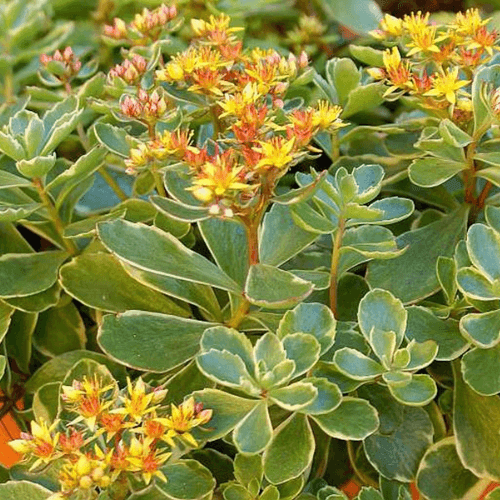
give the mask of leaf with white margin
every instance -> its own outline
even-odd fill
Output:
[[[470,258],[474,266],[484,273],[489,279],[493,281],[500,278],[500,234],[493,229],[483,224],[473,224],[469,229],[467,237],[467,247]]]
[[[302,409],[313,402],[318,395],[318,391],[314,385],[300,381],[281,388],[273,389],[268,394],[269,398],[282,408],[289,411],[297,411]]]
[[[393,296],[390,292],[380,289],[373,289],[364,296],[359,305],[358,316],[358,320],[361,331],[367,340],[370,340],[370,335],[373,328],[383,331],[396,333],[396,343],[399,347],[403,339],[407,320],[407,313],[401,301]]]
[[[500,310],[496,310],[478,314],[469,314],[460,318],[460,330],[462,334],[478,347],[483,348],[490,348],[496,345],[500,342]]]
[[[320,427],[326,434],[337,439],[348,440],[363,440],[376,431],[379,426],[379,420],[376,409],[365,400],[351,397],[344,397],[342,402],[334,411],[321,415],[310,416]]]
[[[457,271],[457,281],[458,287],[463,294],[474,299],[481,300],[490,300],[500,298],[500,283],[491,281],[486,275],[477,269],[472,267],[463,267]]]
[[[221,326],[217,326],[206,329],[201,339],[200,346],[203,353],[213,349],[221,351],[225,350],[241,358],[250,374],[254,372],[255,367],[253,353],[253,347],[247,336],[237,330]]]
[[[286,312],[280,322],[276,333],[280,339],[284,339],[287,335],[299,332],[313,335],[318,341],[321,346],[321,354],[324,354],[333,344],[335,340],[336,328],[337,323],[334,316],[329,307],[319,303],[301,303],[292,310]]]
[[[348,377],[357,380],[370,380],[382,374],[386,371],[384,367],[374,360],[354,349],[346,347],[336,351],[333,360],[339,371]]]
[[[425,374],[411,375],[411,379],[407,384],[391,383],[387,384],[389,389],[394,398],[404,404],[412,406],[423,406],[431,402],[435,397],[437,393],[437,387],[435,381],[429,376]]]
[[[319,359],[321,346],[315,337],[309,334],[303,333],[295,333],[286,336],[282,341],[283,347],[286,353],[287,358],[293,360],[295,363],[295,370],[293,374],[294,378],[306,372],[314,366]]]
[[[249,412],[245,418],[238,423],[233,432],[233,441],[239,452],[252,454],[261,452],[266,448],[272,437],[273,430],[266,402],[262,401],[256,405],[254,409]]]

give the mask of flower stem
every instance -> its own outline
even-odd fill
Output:
[[[342,241],[345,229],[345,220],[342,218],[340,218],[338,227],[335,236],[333,246],[331,265],[330,278],[330,307],[335,317],[337,316],[337,296],[338,274],[338,268],[340,257],[340,250],[342,245]]]
[[[154,166],[151,170],[154,180],[156,189],[158,194],[163,197],[167,197],[166,189],[165,188],[161,174],[157,171],[156,166]]]
[[[122,202],[128,199],[127,195],[122,189],[111,174],[107,171],[105,166],[102,166],[98,171],[99,173],[117,196]]]
[[[47,210],[56,230],[60,237],[67,251],[72,255],[76,255],[78,252],[78,248],[72,240],[64,237],[64,225],[55,206],[46,191],[40,178],[33,178],[32,182],[38,193],[43,204]]]

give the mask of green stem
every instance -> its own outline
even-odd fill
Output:
[[[4,94],[5,100],[7,104],[11,104],[15,102],[14,96],[14,92],[13,87],[14,87],[13,78],[13,71],[11,67],[10,66],[7,70],[4,80]]]
[[[158,172],[155,165],[153,165],[151,172],[153,176],[155,184],[155,187],[159,195],[163,197],[167,197],[167,195],[161,174]]]
[[[85,152],[89,152],[91,148],[90,142],[85,132],[82,124],[78,123],[76,127],[76,130],[79,137],[81,143],[85,151]]]
[[[342,241],[345,229],[345,219],[340,218],[338,227],[334,238],[332,255],[330,277],[330,307],[335,317],[337,316],[337,302],[338,268],[340,257],[340,250],[342,245]]]
[[[215,106],[210,107],[211,118],[212,116],[213,130],[213,140],[216,141],[221,131],[221,126],[219,118],[215,110]]]
[[[335,162],[340,156],[340,143],[337,132],[333,132],[331,135],[331,158],[332,162]]]
[[[55,206],[47,193],[40,178],[33,178],[32,182],[38,193],[43,204],[47,210],[56,230],[68,252],[72,255],[76,255],[78,252],[78,248],[72,240],[64,237],[64,225]]]
[[[127,195],[122,189],[111,174],[107,171],[105,166],[102,166],[98,171],[99,173],[117,196],[122,202],[128,199]]]

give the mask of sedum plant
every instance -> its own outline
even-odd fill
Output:
[[[221,1],[194,5],[115,1],[89,5],[90,12],[68,15],[77,2],[0,2],[2,99],[0,114],[0,316],[2,415],[12,413],[23,433],[10,444],[24,459],[0,475],[0,499],[117,500],[326,500],[347,499],[344,483],[352,477],[360,487],[356,500],[447,500],[496,498],[500,477],[499,392],[500,227],[498,167],[498,34],[477,9],[436,18],[418,12],[401,19],[381,13],[371,0],[315,2],[307,12],[301,4],[261,1],[237,6]],[[339,23],[364,36],[346,52],[341,48]],[[30,30],[37,39],[29,48],[25,34]],[[286,35],[278,36],[275,23],[282,21]]]

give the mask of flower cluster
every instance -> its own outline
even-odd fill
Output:
[[[131,45],[146,45],[151,42],[159,39],[166,30],[171,31],[175,26],[171,23],[177,18],[177,9],[175,5],[169,6],[163,4],[157,8],[153,10],[144,8],[141,14],[136,14],[132,22],[128,24],[121,19],[115,18],[112,25],[106,25],[104,28],[104,34],[108,39],[131,43]]]
[[[466,121],[470,118],[472,106],[470,96],[467,90],[475,70],[480,65],[490,60],[496,50],[500,50],[497,31],[487,28],[488,20],[482,19],[477,9],[469,9],[464,13],[458,12],[453,21],[443,25],[431,23],[428,13],[424,15],[420,12],[411,14],[399,19],[387,14],[381,23],[380,29],[371,33],[379,40],[394,45],[384,53],[384,68],[370,68],[369,73],[376,79],[385,81],[389,86],[386,96],[398,97],[403,94],[408,94],[417,98],[426,108],[442,114],[443,110],[449,110],[452,118],[458,121]],[[398,43],[405,57],[403,57],[395,43]]]
[[[327,27],[315,16],[301,15],[298,21],[298,25],[286,33],[287,42],[295,51],[306,50],[309,54],[313,53],[317,50],[317,46],[323,41],[323,37],[327,31]]]
[[[117,65],[109,71],[108,76],[110,80],[120,79],[124,84],[131,85],[137,85],[146,72],[147,68],[147,62],[145,58],[138,54],[134,54],[131,59],[125,59],[123,63],[119,65]]]
[[[255,204],[264,191],[270,196],[278,179],[292,166],[314,149],[310,146],[313,136],[320,131],[334,132],[343,125],[340,116],[342,108],[322,101],[318,106],[284,112],[284,97],[290,85],[308,66],[307,54],[283,56],[272,50],[255,49],[243,52],[241,42],[235,34],[240,28],[230,27],[230,19],[227,15],[211,16],[208,21],[193,19],[191,25],[197,38],[189,48],[175,56],[161,69],[156,72],[157,81],[180,90],[196,94],[206,103],[206,115],[213,125],[213,141],[196,147],[193,139],[194,131],[187,126],[157,134],[146,143],[140,144],[131,151],[127,164],[127,172],[133,173],[154,163],[159,164],[170,161],[181,162],[189,166],[192,174],[192,185],[190,189],[196,198],[209,206],[212,214],[225,216],[242,215]]]
[[[67,46],[62,52],[58,50],[52,55],[42,54],[40,57],[40,62],[48,71],[62,82],[69,80],[77,75],[80,71],[82,67],[82,64],[78,57],[76,57],[71,47]]]
[[[71,422],[57,420],[50,425],[43,420],[31,421],[31,433],[23,433],[20,439],[10,442],[11,447],[32,461],[31,470],[59,459],[64,460],[58,476],[61,488],[60,497],[67,498],[79,491],[99,491],[111,487],[122,475],[138,474],[147,485],[155,477],[167,481],[160,467],[168,460],[174,448],[181,444],[190,447],[199,446],[190,431],[209,422],[212,412],[190,398],[178,406],[171,404],[170,409],[160,406],[167,392],[160,387],[151,391],[140,378],[133,384],[129,379],[127,390],[119,393],[114,383],[106,384],[96,375],[63,387],[62,399],[66,404],[65,410],[77,415]]]

